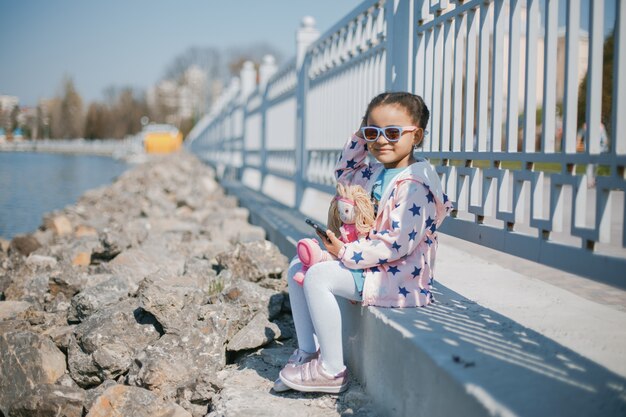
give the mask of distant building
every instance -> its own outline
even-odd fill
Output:
[[[163,80],[148,90],[147,95],[147,103],[152,112],[167,123],[178,125],[183,121],[193,118],[197,118],[206,112],[208,92],[207,79],[206,73],[196,66],[190,66],[178,80],[173,80],[169,79]]]
[[[14,120],[15,114],[14,116],[15,109],[19,107],[19,98],[15,96],[4,95],[0,95],[0,127],[4,128],[4,131],[9,133],[9,138],[12,131]]]

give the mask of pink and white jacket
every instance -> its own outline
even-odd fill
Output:
[[[437,239],[436,231],[453,206],[444,193],[438,176],[428,161],[419,159],[396,176],[381,198],[374,225],[368,236],[344,245],[337,256],[348,269],[364,269],[363,305],[390,307],[409,307],[424,306],[432,302],[431,285],[434,273]],[[367,153],[365,140],[354,136],[347,141],[336,167],[336,180],[344,184],[360,185],[370,192],[384,166],[375,160],[366,163]]]

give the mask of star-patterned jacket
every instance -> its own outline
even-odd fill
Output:
[[[453,206],[444,193],[438,176],[428,161],[418,160],[397,175],[382,196],[378,206],[378,211],[373,228],[367,237],[345,244],[337,256],[348,269],[364,269],[363,305],[391,307],[408,307],[425,306],[433,301],[430,287],[434,274],[437,239],[436,231]],[[385,167],[377,161],[367,162],[366,141],[354,135],[347,141],[336,167],[337,182],[362,185],[370,194],[375,181]]]

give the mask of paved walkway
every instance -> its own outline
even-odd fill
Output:
[[[626,378],[626,292],[600,283],[497,251],[440,233],[440,242],[437,263],[437,281],[483,306],[493,310],[563,345]]]

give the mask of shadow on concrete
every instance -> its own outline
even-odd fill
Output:
[[[454,380],[463,385],[466,392],[475,398],[491,411],[498,411],[506,415],[507,411],[515,415],[581,415],[598,416],[626,415],[626,379],[533,330],[529,329],[510,319],[482,306],[439,284],[434,289],[436,303],[424,308],[406,309],[377,309],[392,321],[395,326],[442,369],[451,375]]]

